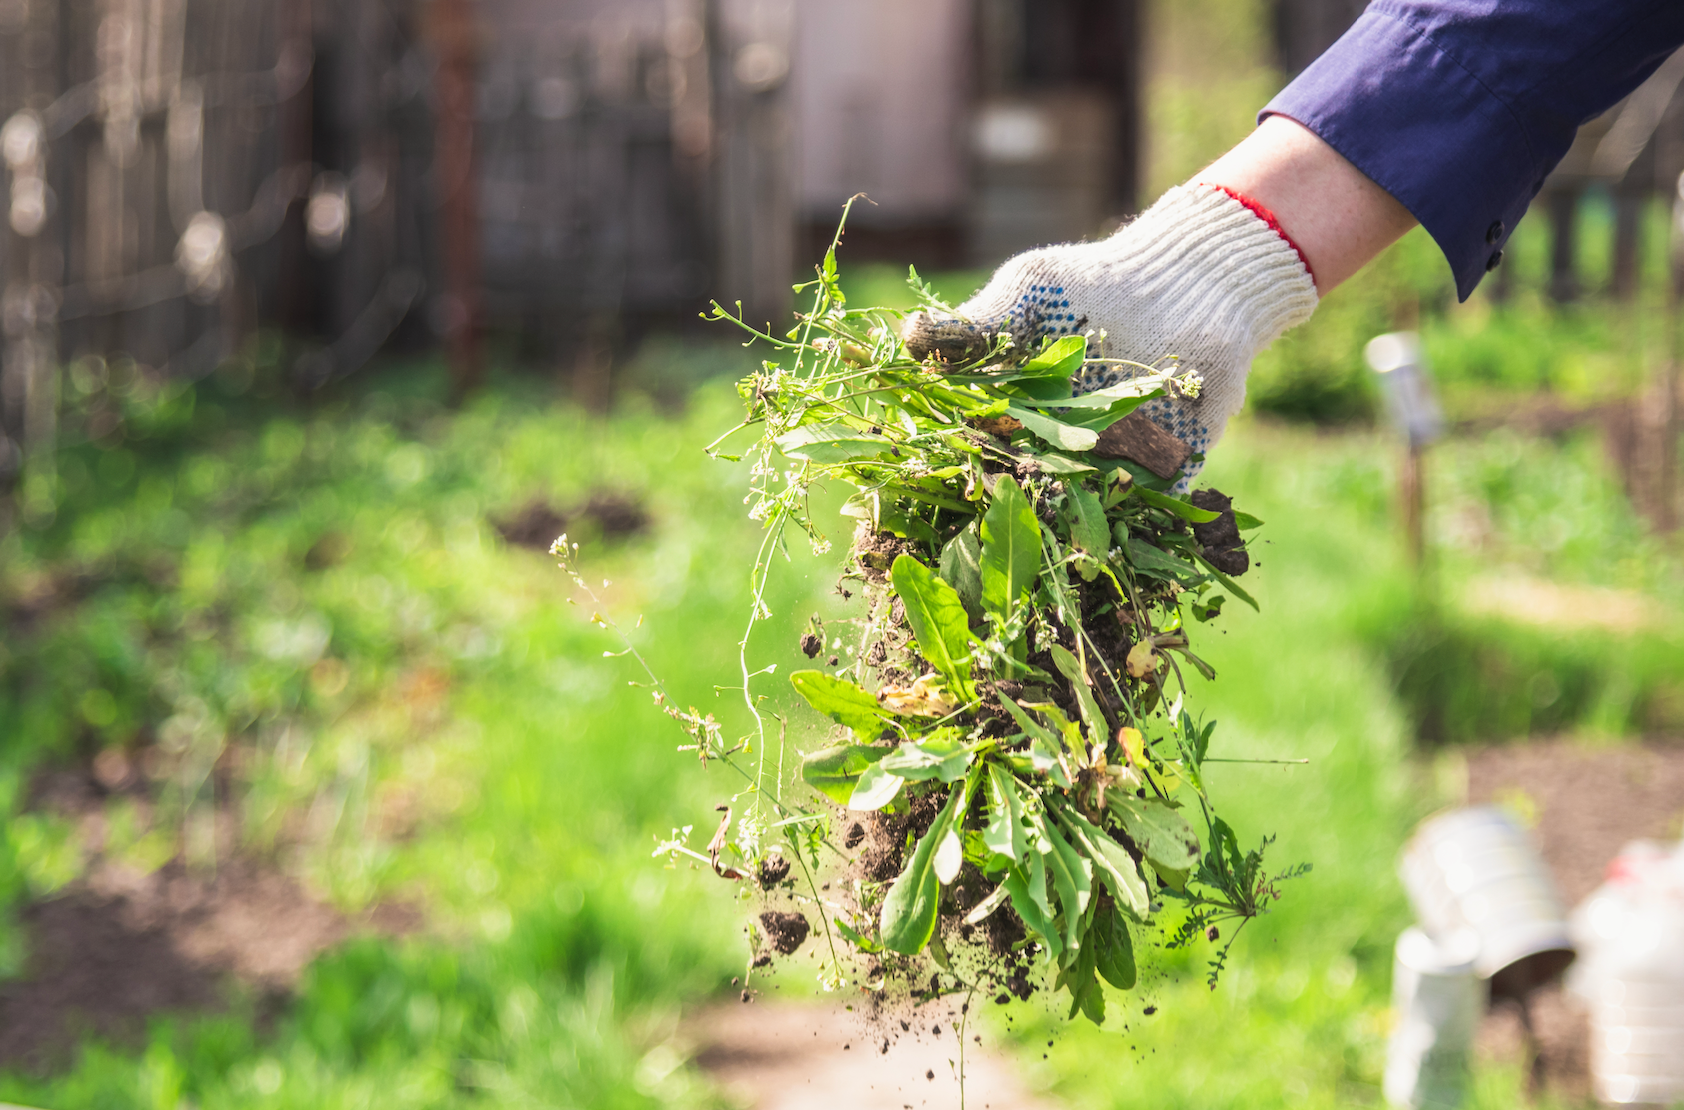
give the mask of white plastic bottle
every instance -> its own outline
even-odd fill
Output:
[[[1684,845],[1664,846],[1647,840],[1629,843],[1609,866],[1607,880],[1572,913],[1571,929],[1582,959],[1569,978],[1568,989],[1589,1005],[1592,1078],[1597,1097],[1605,1103],[1666,1105],[1684,1100]]]
[[[1453,934],[1440,944],[1420,929],[1412,927],[1402,932],[1395,946],[1393,1004],[1396,1023],[1389,1041],[1383,1091],[1388,1104],[1413,1110],[1446,1110],[1460,1105],[1466,1086],[1471,1045],[1484,1002],[1484,986],[1474,972],[1479,938],[1467,930]]]

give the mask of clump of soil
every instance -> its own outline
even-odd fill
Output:
[[[871,882],[892,882],[904,866],[903,853],[909,834],[914,842],[924,835],[940,811],[940,799],[932,792],[908,797],[903,805],[893,814],[881,810],[868,813],[861,823],[863,848],[859,857],[860,877]]]
[[[780,955],[791,955],[805,942],[810,930],[809,923],[801,913],[786,911],[767,911],[760,914],[759,920],[772,946]]]
[[[1232,499],[1213,489],[1203,489],[1191,493],[1190,500],[1195,507],[1220,514],[1217,520],[1193,525],[1194,536],[1202,546],[1204,557],[1217,569],[1230,576],[1245,574],[1250,564],[1232,507]]]
[[[759,866],[757,874],[758,882],[763,890],[768,890],[783,882],[787,877],[791,868],[789,860],[781,856],[768,856]]]

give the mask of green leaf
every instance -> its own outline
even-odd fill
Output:
[[[879,763],[882,770],[909,781],[920,781],[935,779],[945,782],[954,782],[963,777],[974,754],[963,744],[950,738],[934,737],[916,743],[904,742],[891,754],[884,756]]]
[[[1024,403],[1037,408],[1055,408],[1079,412],[1083,410],[1107,410],[1126,404],[1125,415],[1139,405],[1163,392],[1162,386],[1147,380],[1140,382],[1127,382],[1066,398],[1044,398],[1024,399]]]
[[[1073,540],[1077,548],[1100,559],[1107,558],[1111,544],[1111,532],[1104,508],[1097,494],[1081,483],[1068,482],[1066,488],[1074,513],[1071,532]]]
[[[1080,453],[1093,450],[1098,440],[1098,431],[1076,426],[1017,405],[1010,405],[1007,411],[1008,415],[1017,420],[1032,433],[1056,447],[1068,451]]]
[[[895,799],[906,780],[884,769],[879,762],[873,764],[862,773],[846,804],[849,809],[855,811],[870,811],[880,809]]]
[[[1131,535],[1125,539],[1130,562],[1138,571],[1157,577],[1165,577],[1173,579],[1195,579],[1201,576],[1197,568],[1163,551],[1150,543]],[[1119,524],[1117,528],[1122,529],[1123,525]]]
[[[1043,454],[1029,453],[1026,457],[1031,458],[1038,469],[1056,476],[1065,477],[1099,473],[1095,467],[1056,453],[1047,453]]]
[[[964,862],[962,841],[950,825],[939,842],[932,858],[932,864],[939,883],[944,885],[952,882],[957,876]]]
[[[1175,870],[1165,868],[1148,860],[1148,865],[1161,878],[1168,887],[1178,892],[1185,892],[1188,879],[1191,873],[1191,869]]]
[[[1095,945],[1091,942],[1092,930],[1091,921],[1093,914],[1090,909],[1084,920],[1083,943],[1072,962],[1061,970],[1055,982],[1055,989],[1061,987],[1068,990],[1072,1004],[1066,1020],[1073,1019],[1079,1011],[1099,1026],[1104,1020],[1104,996],[1096,975],[1096,962]]]
[[[907,554],[900,554],[892,565],[891,575],[894,588],[901,598],[921,655],[940,673],[948,679],[955,693],[964,701],[975,700],[970,681],[971,636],[963,603],[957,591],[918,560]]]
[[[1021,729],[1033,739],[1043,741],[1056,749],[1061,746],[1057,733],[1033,717],[1009,696],[1000,696],[1000,702],[1008,711]]]
[[[1054,342],[1019,367],[1018,372],[1021,376],[1030,377],[1049,376],[1067,379],[1081,367],[1086,355],[1087,341],[1085,337],[1073,335],[1063,337]]]
[[[1243,600],[1255,610],[1260,612],[1260,607],[1253,597],[1230,578],[1216,568],[1200,555],[1195,552],[1194,557],[1200,565],[1226,589]]]
[[[801,770],[803,781],[839,804],[847,805],[862,774],[871,766],[887,754],[889,749],[860,745],[839,745],[815,751],[804,758]]]
[[[1093,863],[1101,879],[1111,891],[1113,898],[1119,907],[1126,910],[1138,920],[1144,921],[1151,912],[1150,893],[1133,857],[1107,833],[1095,826],[1079,813],[1068,807],[1061,807],[1058,816],[1073,837],[1082,847],[1084,853]]]
[[[1029,501],[1011,475],[1002,475],[995,484],[993,503],[983,517],[980,528],[981,550],[982,603],[985,610],[1002,622],[1010,620],[1014,608],[1031,589],[1040,568],[1040,526]]]
[[[1068,679],[1077,698],[1081,715],[1089,730],[1090,737],[1097,742],[1102,742],[1109,730],[1107,722],[1095,700],[1079,661],[1073,654],[1061,645],[1055,643],[1050,646],[1050,653],[1057,668]]]
[[[1136,984],[1137,973],[1131,935],[1127,924],[1113,905],[1107,904],[1100,907],[1096,913],[1088,934],[1093,948],[1096,971],[1111,985],[1121,990],[1129,990]]]
[[[1135,488],[1135,495],[1148,504],[1177,516],[1192,523],[1206,523],[1218,519],[1219,513],[1199,508],[1180,498],[1156,492],[1143,487]]]
[[[1068,789],[1072,783],[1061,758],[1064,746],[1058,734],[1036,720],[1010,697],[1002,696],[999,701],[1006,708],[1021,728],[1031,737],[1030,764],[1034,772],[1047,774],[1055,785]]]
[[[894,445],[885,439],[863,436],[856,430],[839,425],[807,425],[779,437],[774,441],[779,450],[788,457],[808,460],[824,465],[831,465],[876,458],[889,452]]]
[[[968,525],[946,544],[942,551],[940,569],[941,577],[956,590],[967,614],[980,617],[982,611],[981,544],[977,522]]]
[[[1025,856],[1027,843],[1023,822],[1023,809],[1021,797],[1015,781],[1009,772],[991,761],[987,766],[990,805],[992,816],[983,831],[983,841],[989,850],[1020,862]]]
[[[1253,530],[1264,526],[1264,521],[1248,513],[1233,510],[1233,514],[1237,528],[1242,531]]]
[[[1044,861],[1038,852],[1031,851],[1025,864],[1011,868],[1003,881],[1015,910],[1029,931],[1040,939],[1055,960],[1062,951],[1062,940],[1054,923],[1045,895],[1046,877]]]
[[[790,674],[791,684],[813,708],[837,722],[869,737],[875,737],[884,725],[884,715],[873,695],[857,685],[816,670],[803,670]]]
[[[881,945],[863,935],[839,917],[834,917],[833,921],[841,935],[861,951],[868,954],[877,953],[883,950]]]
[[[959,796],[963,791],[963,787],[955,789],[925,835],[917,844],[911,858],[888,892],[882,908],[880,936],[886,949],[908,955],[916,954],[927,945],[935,930],[941,885],[934,864],[935,851],[951,828]]]
[[[1199,840],[1192,827],[1180,813],[1157,799],[1140,799],[1119,791],[1107,793],[1107,804],[1127,833],[1149,861],[1173,871],[1187,870],[1196,863],[1200,854]]]
[[[880,530],[889,532],[901,538],[921,541],[934,546],[938,538],[933,528],[925,521],[920,518],[889,505],[880,505],[877,514],[876,527]]]
[[[1077,950],[1080,945],[1080,921],[1091,896],[1091,878],[1089,864],[1058,831],[1052,822],[1043,820],[1038,831],[1049,850],[1045,853],[1064,915],[1066,945],[1069,950]]]

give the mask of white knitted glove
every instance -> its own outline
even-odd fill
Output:
[[[958,320],[920,314],[907,321],[905,341],[918,358],[933,353],[958,364],[986,353],[992,337],[1004,330],[1021,346],[1051,335],[1088,334],[1090,357],[1127,360],[1161,368],[1173,357],[1203,376],[1198,397],[1150,401],[1141,411],[1197,452],[1209,451],[1245,398],[1245,377],[1253,357],[1287,329],[1309,319],[1318,301],[1314,280],[1295,246],[1276,228],[1242,202],[1213,185],[1176,186],[1140,216],[1103,241],[1055,246],[1026,252],[1006,261],[983,289],[957,309]],[[1139,371],[1090,362],[1076,384],[1084,391],[1115,384]],[[1201,464],[1189,463],[1180,487],[1184,489]]]

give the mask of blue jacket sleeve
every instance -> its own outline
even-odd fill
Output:
[[[1679,0],[1375,0],[1345,35],[1266,106],[1260,116],[1283,114],[1308,127],[1405,206],[1432,235],[1449,261],[1462,300],[1500,260],[1503,245],[1547,175],[1568,150],[1577,128],[1635,89],[1684,41],[1684,3]]]

